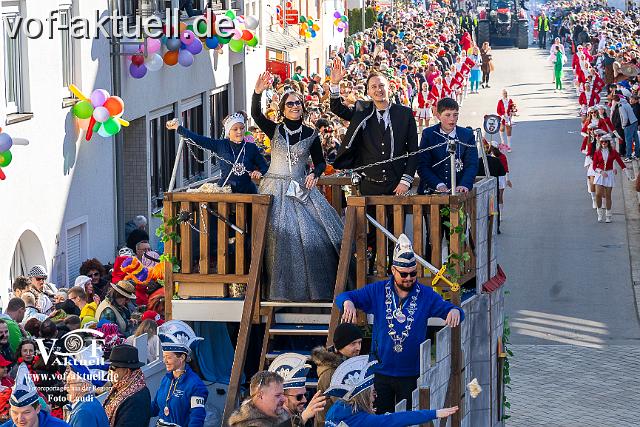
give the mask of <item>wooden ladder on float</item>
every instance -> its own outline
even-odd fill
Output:
[[[250,280],[245,298],[240,326],[223,418],[224,426],[233,411],[238,405],[238,397],[241,376],[244,368],[249,341],[250,328],[255,314],[260,314],[260,307],[267,317],[264,337],[260,361],[260,367],[265,367],[267,361],[276,357],[277,353],[269,351],[269,345],[272,337],[279,335],[306,335],[327,336],[327,346],[332,342],[332,335],[339,317],[339,312],[333,303],[297,303],[259,302],[259,278],[258,274],[262,265],[262,258],[264,254],[264,242],[261,238],[261,244],[253,247],[251,268],[249,274]],[[291,327],[291,325],[281,325],[275,324],[275,309],[285,307],[295,307],[299,308],[312,307],[319,307],[328,308],[331,306],[331,320],[328,325],[319,325],[315,327]],[[338,266],[334,295],[341,293],[345,290],[349,274],[349,268],[356,228],[356,208],[347,208],[345,225]],[[306,384],[312,387],[316,385],[311,381]],[[259,218],[261,226],[266,218]]]

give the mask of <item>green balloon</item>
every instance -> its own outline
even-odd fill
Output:
[[[89,101],[82,100],[75,104],[72,111],[73,111],[74,116],[80,119],[87,119],[91,117],[93,113],[93,107]]]
[[[93,127],[93,132],[96,133],[98,132],[102,124],[103,123],[97,122],[96,122]]]
[[[192,24],[190,24],[185,28],[189,31],[192,31],[193,33],[194,28]]]
[[[343,22],[347,22],[348,19],[346,15],[345,17],[344,15],[340,18],[342,21]]]
[[[207,23],[203,21],[199,21],[198,24],[198,32],[201,34],[206,34],[208,30],[208,28]]]
[[[109,118],[108,120],[103,123],[104,131],[110,135],[114,135],[118,133],[121,129],[121,126],[119,122],[113,118]]]
[[[0,167],[5,167],[9,165],[11,163],[12,159],[12,155],[10,151],[6,151],[1,153],[0,154]]]
[[[255,47],[258,43],[258,39],[257,36],[254,36],[251,40],[247,41],[247,43],[246,44],[251,47]]]
[[[228,18],[232,19],[232,20],[236,18],[236,17],[235,13],[231,10],[228,10],[225,14]]]
[[[299,23],[305,23],[306,21],[306,17],[302,16],[300,16],[299,21]]]
[[[228,44],[230,42],[231,38],[232,37],[222,37],[218,35],[217,37],[221,45],[222,44]]]
[[[238,53],[242,51],[244,47],[244,43],[243,40],[239,40],[231,39],[229,43],[229,47],[231,51]]]

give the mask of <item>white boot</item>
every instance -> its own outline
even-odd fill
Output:
[[[592,200],[592,205],[593,209],[597,209],[597,206],[595,193],[590,193]]]
[[[603,208],[597,208],[597,219],[600,223],[604,221],[604,214],[605,209]]]
[[[607,223],[611,223],[612,221],[612,214],[611,210],[606,209],[606,218],[605,222]]]

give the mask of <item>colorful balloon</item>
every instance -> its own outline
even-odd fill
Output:
[[[335,11],[333,15],[334,17],[334,18],[338,19],[342,16],[341,12],[337,11]]]
[[[168,51],[170,52],[166,52],[163,59],[165,64],[169,66],[175,66],[178,62],[178,52],[176,51]]]
[[[110,114],[108,109],[102,106],[98,106],[100,107],[96,107],[93,113],[93,117],[97,123],[102,123],[106,121],[110,118]]]
[[[72,111],[75,116],[80,119],[88,119],[92,116],[94,107],[92,105],[89,101],[78,101],[74,106]]]
[[[192,65],[194,61],[194,56],[187,50],[185,49],[180,51],[178,55],[178,63],[184,67],[188,67]]]
[[[217,37],[213,36],[215,37],[207,38],[205,42],[207,48],[212,49],[213,49],[217,48],[220,43]]]
[[[5,152],[9,150],[10,150],[13,145],[13,141],[11,137],[7,134],[5,133],[0,133],[0,152]]]
[[[106,100],[109,96],[108,92],[106,90],[102,89],[97,89],[92,92],[90,96],[91,104],[95,107],[103,105]]]
[[[132,63],[129,70],[132,77],[136,79],[140,79],[144,77],[147,73],[147,68],[144,64],[144,62],[142,65],[138,66],[133,63]]]
[[[156,53],[152,55],[145,61],[145,66],[146,66],[148,70],[154,72],[159,70],[164,66],[163,57]]]
[[[246,28],[250,30],[254,30],[258,28],[259,22],[257,18],[253,16],[249,16],[245,17],[245,24]]]
[[[249,45],[247,46],[253,47],[257,46],[258,42],[258,40],[257,36],[255,36],[245,44]]]
[[[238,53],[242,51],[244,47],[244,43],[242,40],[238,40],[232,39],[229,43],[229,49],[234,52]]]
[[[233,10],[228,10],[225,14],[229,19],[233,20],[237,17],[236,16]]]
[[[181,40],[177,38],[168,38],[166,42],[166,46],[169,51],[177,51],[181,46]]]
[[[111,136],[116,134],[121,130],[121,126],[118,122],[118,121],[113,118],[109,118],[108,120],[103,123],[103,127],[106,133]]]
[[[106,101],[103,106],[106,108],[111,116],[117,116],[123,113],[124,109],[124,101],[120,97],[116,96],[110,96]]]
[[[197,39],[187,46],[187,50],[193,55],[197,55],[203,50],[203,46],[201,41]]]
[[[242,33],[242,40],[248,41],[252,39],[253,38],[253,34],[249,31],[247,30],[243,30]]]
[[[160,51],[162,47],[162,42],[158,39],[151,38],[147,39],[147,51],[149,54],[153,54],[158,52]]]
[[[3,151],[5,152],[0,152],[0,167],[5,167],[9,165],[11,163],[12,159],[12,155],[10,151]]]
[[[180,35],[180,40],[183,44],[187,46],[193,43],[196,38],[195,34],[191,31],[187,30]]]

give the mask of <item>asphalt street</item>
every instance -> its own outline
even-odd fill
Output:
[[[621,185],[624,175],[618,175],[613,204],[614,221],[610,224],[598,223],[586,188],[576,94],[570,82],[571,72],[567,63],[564,93],[554,93],[551,65],[547,62],[548,52],[533,47],[527,50],[500,49],[494,50],[495,70],[491,77],[490,88],[469,96],[463,104],[460,125],[480,127],[484,114],[494,113],[502,88],[506,88],[518,106],[519,114],[514,124],[513,151],[508,157],[513,188],[506,191],[498,259],[506,272],[509,294],[506,298],[506,309],[512,328],[511,340],[514,353],[511,363],[513,390],[507,393],[512,404],[510,426],[616,426],[637,425],[640,403],[635,385],[640,378],[640,329],[633,295],[627,234]],[[624,411],[626,417],[610,418],[619,409]],[[600,393],[611,389],[616,389],[618,394]]]

